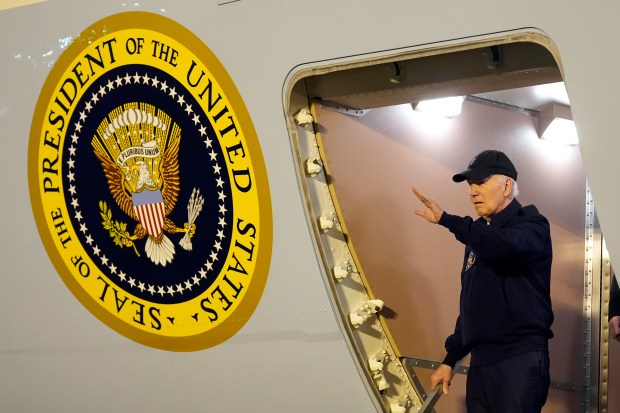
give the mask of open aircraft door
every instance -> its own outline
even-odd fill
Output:
[[[419,407],[427,397],[430,373],[444,357],[443,340],[452,332],[458,309],[462,247],[450,234],[419,222],[413,211],[418,207],[409,187],[414,186],[431,192],[446,211],[462,215],[473,215],[465,186],[452,183],[451,176],[462,169],[475,154],[488,147],[508,152],[519,170],[520,202],[536,204],[551,222],[554,251],[552,298],[555,314],[554,337],[550,342],[552,385],[545,412],[581,412],[607,409],[607,334],[605,310],[610,270],[578,146],[544,141],[538,136],[542,108],[525,108],[485,97],[499,90],[524,88],[542,84],[564,88],[557,53],[548,39],[537,33],[525,32],[390,53],[386,56],[342,62],[326,62],[296,71],[290,80],[287,107],[301,190],[306,200],[307,218],[323,268],[324,280],[350,342],[351,349],[378,398],[394,412],[407,406]],[[465,97],[460,115],[447,119],[415,111],[416,102],[451,96]],[[437,412],[464,412],[465,378],[454,379],[449,397],[442,398],[436,406]],[[467,374],[466,362],[457,372]]]

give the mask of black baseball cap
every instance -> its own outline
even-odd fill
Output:
[[[517,171],[510,159],[503,152],[496,150],[485,150],[476,155],[470,162],[466,170],[454,175],[452,179],[455,182],[461,182],[470,179],[478,181],[484,180],[487,176],[498,174],[508,176],[516,181],[517,177]]]

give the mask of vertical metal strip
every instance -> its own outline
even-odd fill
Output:
[[[586,184],[585,215],[585,241],[584,274],[583,328],[583,353],[582,378],[586,391],[584,394],[584,412],[588,411],[590,404],[591,380],[591,370],[592,350],[591,346],[592,332],[592,285],[593,269],[594,247],[594,207],[590,189]]]

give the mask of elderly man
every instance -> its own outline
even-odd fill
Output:
[[[517,199],[517,172],[512,162],[504,153],[496,150],[485,150],[472,159],[466,170],[452,177],[455,182],[468,181],[469,196],[479,219],[448,214],[431,198],[414,188],[413,192],[426,207],[414,212],[427,221],[447,228],[466,247],[461,275],[460,312],[453,333],[445,341],[447,354],[443,362],[431,377],[431,386],[442,385],[443,394],[447,394],[452,375],[452,369],[459,359],[471,353],[466,390],[467,413],[539,413],[546,401],[550,382],[549,369],[548,341],[553,335],[551,328],[553,316],[550,294],[550,278],[552,259],[552,247],[548,220],[533,206],[522,206]]]

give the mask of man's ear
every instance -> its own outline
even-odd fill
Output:
[[[513,187],[513,180],[506,177],[504,185],[504,190],[503,194],[507,197],[508,196],[512,193]]]

